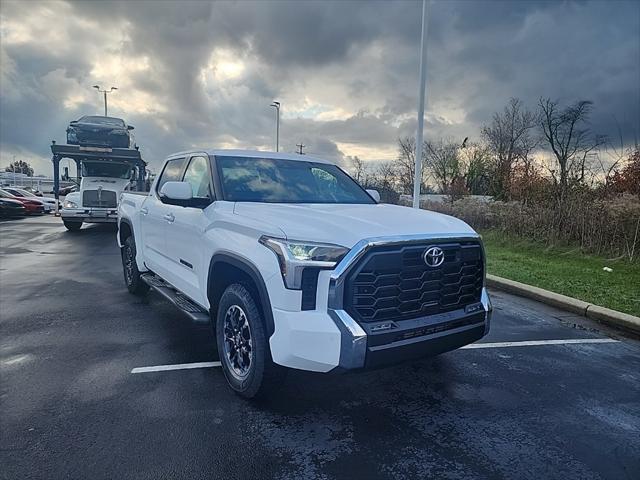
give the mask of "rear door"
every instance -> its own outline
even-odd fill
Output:
[[[197,199],[198,206],[186,207],[172,205],[168,206],[170,212],[174,219],[173,223],[168,227],[166,236],[167,250],[170,254],[172,265],[172,278],[171,283],[182,292],[201,305],[206,307],[206,284],[201,283],[206,281],[208,273],[208,263],[204,256],[205,249],[203,243],[206,228],[212,223],[205,210],[214,200],[210,162],[208,156],[204,154],[192,154],[189,160],[181,181],[191,183],[193,199]]]
[[[167,252],[166,237],[166,231],[171,225],[170,206],[161,201],[159,194],[162,185],[169,181],[180,181],[183,174],[186,158],[175,158],[167,161],[154,189],[144,202],[140,210],[145,263],[151,270],[169,281],[171,261]]]

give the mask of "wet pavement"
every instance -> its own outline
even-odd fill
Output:
[[[219,368],[131,374],[134,367],[218,360],[210,329],[192,326],[172,306],[153,294],[143,300],[126,293],[114,230],[107,226],[86,226],[79,232],[70,234],[54,216],[0,222],[0,478],[143,479],[175,478],[196,479],[409,479],[420,478],[640,479],[640,344],[574,315],[496,291],[493,297],[495,311],[492,330],[482,343],[613,337],[620,342],[536,345],[502,348],[465,349],[387,369],[333,376],[291,371],[283,387],[265,401],[251,404],[230,392]]]

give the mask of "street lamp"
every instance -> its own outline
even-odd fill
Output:
[[[416,140],[415,171],[414,181],[413,202],[413,208],[420,208],[420,195],[422,175],[423,128],[426,78],[427,44],[427,20],[428,0],[422,0],[422,17],[421,40],[419,79],[418,121]]]
[[[279,150],[279,134],[280,112],[280,108],[281,104],[277,101],[273,101],[271,105],[270,106],[275,108],[277,113],[276,122],[276,152],[280,151]]]
[[[112,93],[112,91],[117,90],[117,87],[111,87],[110,90],[101,90],[99,85],[95,85],[92,87],[98,90],[98,92],[105,94],[104,95],[104,115],[106,118],[107,114],[107,95],[108,93]]]

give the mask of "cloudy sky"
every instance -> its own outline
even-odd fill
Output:
[[[85,114],[102,114],[102,97],[90,86],[97,84],[120,89],[110,97],[110,113],[133,124],[144,158],[157,168],[166,154],[194,147],[274,149],[275,111],[268,106],[274,98],[282,103],[281,150],[292,151],[302,141],[309,152],[345,162],[354,154],[369,162],[395,159],[397,137],[415,134],[421,4],[416,1],[285,1],[187,2],[136,0],[127,2],[59,1],[0,2],[0,166],[5,167],[13,156],[32,162],[37,173],[50,174],[49,140],[64,141],[67,123]],[[514,95],[534,107],[539,97],[546,96],[568,102],[586,98],[595,102],[591,128],[598,133],[615,134],[618,124],[629,144],[640,138],[640,1],[495,2],[442,0],[431,3],[429,25],[426,137],[478,138],[480,127]]]

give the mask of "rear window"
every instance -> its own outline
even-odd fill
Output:
[[[121,126],[125,126],[125,122],[121,119],[117,118],[100,116],[85,116],[80,119],[79,122],[83,122],[97,124],[114,125]]]

